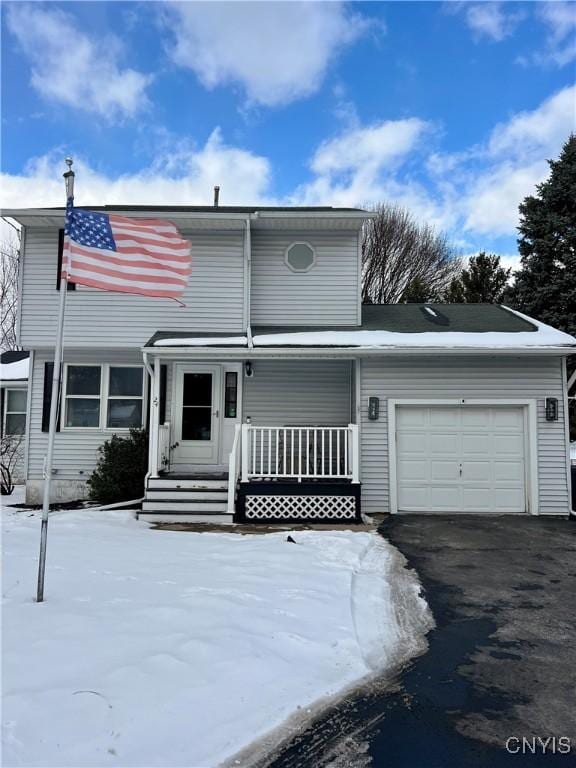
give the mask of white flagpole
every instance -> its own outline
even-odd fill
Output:
[[[48,442],[46,457],[40,547],[37,590],[37,602],[44,602],[44,593],[45,567],[51,481],[53,460],[54,442],[56,430],[62,365],[63,332],[67,291],[67,271],[62,270],[60,277],[60,297],[52,381]],[[69,170],[63,174],[66,186],[67,210],[74,193],[74,172],[72,168],[73,162],[71,158],[65,158]]]

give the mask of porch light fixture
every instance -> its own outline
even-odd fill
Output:
[[[547,397],[545,401],[545,416],[547,421],[554,421],[558,420],[558,399],[551,397]]]
[[[253,377],[253,366],[251,361],[246,361],[244,366],[245,376],[246,378],[250,378]]]

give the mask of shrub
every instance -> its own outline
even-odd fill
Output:
[[[122,438],[115,434],[98,449],[99,456],[96,468],[87,482],[90,498],[106,504],[132,500],[141,498],[144,494],[144,481],[148,466],[148,434],[146,430],[140,429],[130,429],[130,435]]]

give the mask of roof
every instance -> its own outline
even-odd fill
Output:
[[[3,384],[9,381],[24,381],[28,379],[29,373],[29,351],[7,351],[0,354],[0,382]]]
[[[255,326],[251,329],[254,348],[354,348],[370,350],[419,349],[423,351],[431,349],[500,350],[522,349],[526,350],[576,348],[576,339],[562,332],[503,306],[486,304],[397,304],[393,305],[364,305],[362,309],[362,325],[355,326]],[[244,335],[194,333],[183,331],[169,332],[163,331],[155,334],[147,343],[146,347],[248,347],[247,339]]]
[[[355,208],[324,206],[225,206],[221,205],[215,206],[193,206],[171,205],[93,205],[89,206],[78,206],[107,211],[145,211],[205,213],[236,213],[245,214],[261,212],[292,212],[321,213],[332,212],[337,213],[341,212],[366,213],[363,209]],[[61,206],[44,208],[44,210],[66,210]]]

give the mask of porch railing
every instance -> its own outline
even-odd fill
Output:
[[[236,424],[233,443],[229,458],[228,491],[227,506],[229,514],[234,514],[235,508],[235,504],[236,486],[239,474],[240,458],[240,446],[241,424]]]
[[[304,479],[349,479],[353,482],[359,482],[359,450],[358,427],[355,423],[344,426],[293,426],[281,427],[259,426],[244,424],[242,428],[242,481],[247,483],[250,479],[277,478],[296,479],[300,481]]]
[[[170,461],[170,439],[171,427],[170,422],[166,422],[158,426],[158,464],[157,471],[165,471],[169,469]]]

